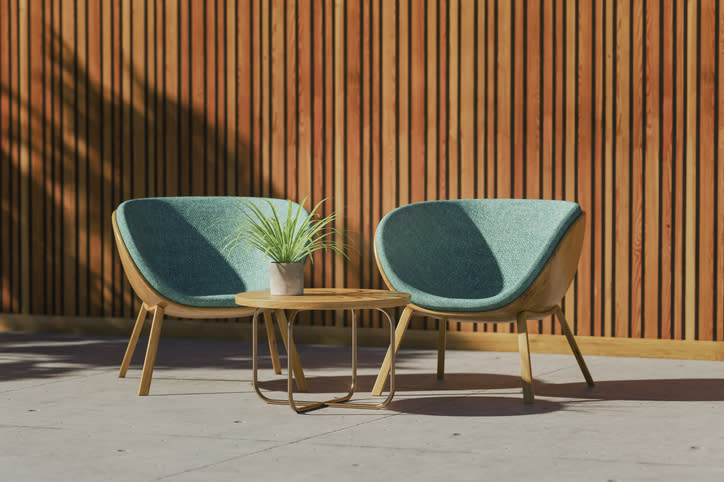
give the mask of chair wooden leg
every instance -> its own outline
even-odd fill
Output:
[[[572,351],[586,380],[588,386],[594,386],[594,382],[581,353],[570,328],[560,307],[557,307],[555,313],[561,325],[563,333],[566,337]]]
[[[445,364],[446,337],[447,327],[447,321],[448,320],[444,319],[439,320],[438,343],[437,377],[437,379],[441,380],[444,378]]]
[[[278,352],[277,343],[271,312],[267,311],[263,311],[267,338],[269,346],[273,369],[275,374],[281,374],[281,365]]]
[[[146,305],[142,303],[125,353],[119,372],[118,377],[123,378],[125,377],[135,350],[136,345],[146,319],[148,311]]]
[[[291,357],[292,364],[292,368],[294,372],[294,378],[299,392],[307,392],[308,388],[306,380],[298,355],[295,345],[288,340],[288,321],[284,310],[275,310],[276,319],[279,326],[283,342],[287,352],[287,356]]]
[[[150,387],[153,372],[164,315],[164,308],[156,305],[155,309],[144,364],[141,381],[138,395],[143,396],[148,395]]]
[[[389,348],[382,365],[371,393],[375,396],[381,395],[391,368],[391,353]],[[414,310],[408,306],[404,310],[398,322],[395,332],[394,349],[396,354],[399,348],[403,336],[409,323]]]
[[[521,376],[524,400],[525,403],[534,403],[534,392],[532,380],[532,374],[528,336],[527,327],[527,319],[524,313],[519,313],[517,320],[518,340],[521,368]]]

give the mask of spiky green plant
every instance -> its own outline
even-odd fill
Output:
[[[237,230],[228,236],[225,249],[232,250],[243,246],[247,249],[256,248],[277,263],[290,263],[303,262],[307,257],[313,262],[312,254],[319,250],[331,250],[347,258],[344,249],[348,246],[343,242],[344,235],[333,226],[337,216],[334,212],[323,218],[317,212],[326,199],[320,200],[307,217],[302,218],[304,198],[294,213],[292,202],[289,201],[286,219],[283,223],[272,201],[266,200],[272,211],[272,216],[266,216],[258,206],[246,200],[239,200],[242,204],[242,221]]]

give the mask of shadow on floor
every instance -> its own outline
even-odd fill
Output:
[[[572,383],[549,383],[539,380],[534,380],[535,396],[592,400],[670,401],[677,402],[700,401],[724,401],[724,382],[718,378],[696,378],[694,379],[659,379],[598,381],[594,387],[588,387],[584,381]],[[492,374],[473,374],[451,373],[445,375],[445,380],[437,380],[435,376],[430,374],[404,374],[396,376],[396,397],[408,392],[468,391],[479,391],[504,389],[521,390],[521,382],[518,376]],[[344,391],[349,384],[351,377],[337,376],[307,377],[310,392],[335,393]],[[259,383],[263,389],[278,392],[285,392],[287,388],[286,377]],[[358,376],[358,393],[370,392],[376,377],[372,375]],[[451,394],[452,398],[460,395]]]
[[[72,335],[0,332],[0,382],[28,379],[46,379],[71,374],[80,370],[100,368],[120,367],[129,340],[117,337],[85,336]],[[251,342],[161,337],[155,365],[155,369],[211,368],[221,370],[252,370]],[[299,345],[298,349],[305,368],[313,369],[322,368],[345,368],[350,366],[350,348],[327,345]],[[379,367],[386,349],[377,347],[364,347],[364,356],[359,355],[359,369]],[[131,369],[142,368],[146,349],[147,337],[140,337],[131,364]],[[266,342],[259,342],[260,368],[271,368],[271,360]],[[279,347],[282,366],[286,367],[287,361],[282,343]],[[406,357],[414,359],[417,355],[415,350],[406,351]],[[429,350],[421,350],[419,354],[429,354]]]
[[[396,412],[435,416],[476,417],[516,416],[542,414],[566,409],[566,406],[576,402],[560,402],[548,400],[538,400],[533,404],[524,404],[521,398],[515,397],[477,396],[473,395],[461,397],[434,397],[395,399],[387,408]]]
[[[119,367],[128,339],[116,337],[94,337],[71,335],[12,333],[0,333],[0,382],[30,379],[45,379],[70,375],[81,370]],[[529,413],[517,396],[499,398],[497,394],[485,397],[485,390],[508,389],[520,392],[519,376],[481,373],[448,373],[441,382],[428,372],[419,374],[397,374],[397,395],[390,407],[398,411],[415,410],[417,398],[431,414],[449,412],[444,405],[450,403],[462,403],[461,413],[468,413],[478,408],[465,408],[466,404],[493,404],[486,409],[495,411],[496,404],[505,405],[509,402],[515,405],[511,410]],[[590,389],[583,381],[572,383],[551,383],[536,379],[534,386],[537,396],[583,400],[673,401],[677,402],[724,401],[724,384],[720,378],[692,378],[684,379],[600,380]],[[229,376],[222,374],[213,380],[225,379],[242,381],[251,379],[251,344],[247,342],[193,339],[162,338],[155,368],[167,369],[164,378],[179,369],[179,379],[191,379],[183,375],[183,369],[208,368],[216,370],[228,370]],[[318,368],[350,370],[349,347],[318,345],[299,345],[303,366],[311,372]],[[350,382],[350,376],[309,376],[310,392],[327,393],[345,392]],[[359,368],[377,370],[386,350],[378,347],[360,347]],[[436,353],[430,350],[406,350],[402,367],[429,366]],[[261,384],[265,390],[285,393],[286,377],[278,376]],[[376,376],[365,374],[358,377],[358,393],[369,393]],[[145,338],[139,341],[131,367],[136,371],[142,366],[145,349]],[[261,348],[261,367],[268,370],[271,366],[266,348]],[[539,399],[535,410],[557,407],[556,402]],[[478,393],[441,396],[441,392],[474,391]],[[285,357],[281,366],[287,367]],[[415,398],[404,397],[407,392]],[[427,399],[424,392],[431,392]]]

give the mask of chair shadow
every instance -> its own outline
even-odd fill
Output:
[[[550,383],[538,380],[533,382],[536,395],[536,404],[523,404],[520,377],[508,375],[451,373],[445,375],[445,380],[437,380],[434,374],[402,374],[396,376],[396,395],[388,408],[396,412],[443,416],[499,416],[536,414],[552,412],[595,401],[648,401],[671,402],[724,402],[724,384],[722,379],[713,378],[699,379],[658,379],[598,381],[594,387],[588,387],[584,381],[571,383]],[[310,393],[343,393],[349,385],[351,376],[316,376],[307,378]],[[260,382],[260,388],[273,392],[285,393],[287,389],[286,377]],[[375,375],[358,376],[357,396],[368,396],[376,379]],[[502,396],[498,393],[486,395],[484,390],[502,390],[514,390],[516,395]],[[457,392],[446,395],[439,392]],[[459,393],[465,391],[474,393]]]
[[[525,404],[520,397],[481,396],[476,395],[453,397],[431,397],[396,399],[391,402],[387,409],[397,412],[421,415],[455,417],[488,417],[533,415],[550,413],[566,409],[567,403],[549,400],[538,400],[533,404]]]

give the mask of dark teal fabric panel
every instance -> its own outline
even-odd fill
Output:
[[[116,217],[119,230],[131,256],[144,278],[163,296],[179,304],[200,307],[234,307],[234,295],[238,292],[269,289],[269,260],[257,250],[241,247],[230,251],[224,249],[228,236],[240,225],[244,208],[242,200],[251,201],[267,215],[271,215],[272,210],[264,198],[220,197],[165,197],[128,200],[118,207]],[[270,199],[283,221],[287,218],[288,200]],[[294,213],[298,205],[292,202]]]
[[[515,300],[532,284],[570,226],[582,213],[579,205],[573,202],[545,200],[493,199],[471,199],[420,202],[403,206],[388,213],[381,221],[376,232],[375,243],[381,267],[395,290],[410,293],[412,303],[431,310],[459,312],[482,312],[500,308]]]

